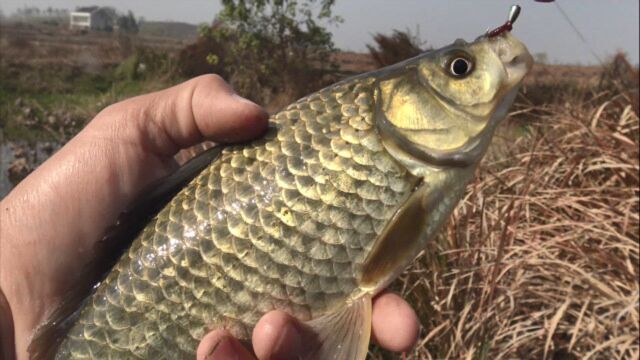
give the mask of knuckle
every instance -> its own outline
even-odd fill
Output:
[[[132,118],[138,117],[140,112],[145,108],[140,106],[146,99],[143,95],[138,97],[128,99],[109,105],[100,111],[96,116],[96,118]]]
[[[113,119],[118,119],[122,117],[126,117],[130,110],[130,106],[127,104],[129,100],[126,100],[112,104],[111,104],[99,111],[94,118],[94,121],[104,121],[113,122]]]

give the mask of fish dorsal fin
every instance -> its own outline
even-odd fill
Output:
[[[371,295],[364,295],[351,303],[334,312],[325,315],[305,323],[313,332],[315,336],[311,350],[301,358],[307,360],[364,360],[367,354],[371,331],[372,305]]]
[[[79,315],[83,305],[136,237],[144,228],[147,224],[176,194],[219,156],[222,150],[222,146],[216,146],[205,151],[189,161],[173,173],[149,185],[147,191],[142,191],[140,196],[129,209],[120,214],[116,224],[107,229],[105,236],[96,245],[96,254],[101,254],[86,265],[86,269],[74,288],[70,289],[57,309],[52,313],[47,321],[38,328],[28,348],[31,360],[53,359],[57,349],[62,340]]]

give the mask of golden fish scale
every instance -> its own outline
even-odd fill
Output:
[[[341,306],[361,292],[358,282],[364,261],[386,223],[412,190],[413,177],[386,152],[374,127],[372,116],[373,98],[372,79],[357,79],[330,87],[298,101],[271,118],[274,128],[262,139],[247,145],[226,147],[218,158],[174,198],[143,231],[90,299],[60,348],[56,358],[194,358],[199,340],[209,328],[227,328],[240,339],[248,340],[254,325],[264,313],[273,309],[282,309],[304,320],[315,318]]]

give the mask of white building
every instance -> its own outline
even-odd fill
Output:
[[[70,13],[70,29],[75,30],[95,30],[108,31],[113,29],[113,19],[108,9],[103,7],[92,6],[90,7],[80,7],[76,9],[76,11]]]

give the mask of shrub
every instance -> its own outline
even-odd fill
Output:
[[[408,30],[404,31],[394,30],[391,35],[386,35],[378,33],[374,36],[375,46],[371,45],[366,45],[369,51],[376,64],[380,67],[388,66],[415,56],[424,51],[421,47],[423,45],[416,35],[412,35]]]

